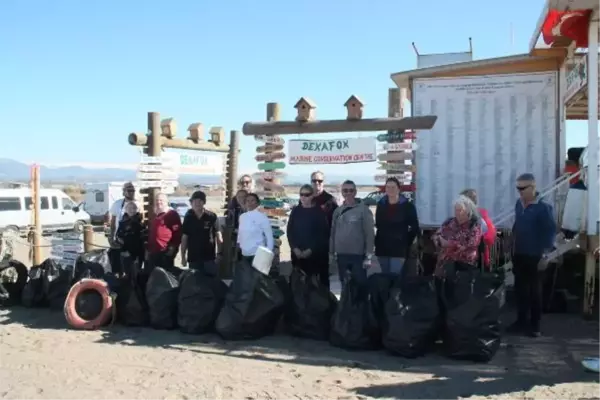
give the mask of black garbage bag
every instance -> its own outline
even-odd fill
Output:
[[[390,296],[390,292],[394,284],[399,278],[397,274],[375,273],[368,278],[369,304],[370,304],[369,323],[374,333],[372,334],[381,337],[381,332],[385,329],[386,321],[386,317],[385,306]]]
[[[47,259],[42,263],[44,272],[43,273],[43,283],[44,295],[51,309],[59,310],[63,310],[65,301],[72,284],[73,278],[73,266],[62,265],[51,259]]]
[[[380,340],[377,329],[374,329],[371,323],[371,309],[368,288],[362,287],[354,280],[350,279],[342,290],[341,299],[339,304],[331,319],[331,328],[329,341],[334,346],[354,350],[373,350],[380,347]]]
[[[27,307],[43,307],[47,305],[47,302],[44,291],[44,267],[43,264],[38,266],[34,266],[30,268],[28,276],[28,281],[23,289],[22,296],[22,304]]]
[[[144,288],[144,282],[141,281],[140,275],[136,275],[126,277],[120,280],[118,289],[116,302],[117,308],[117,318],[120,323],[127,326],[147,326],[150,321],[149,309],[146,299]]]
[[[73,275],[73,284],[83,279],[103,279],[106,273],[111,271],[110,265],[108,262],[108,257],[105,250],[100,250],[82,254],[76,261]]]
[[[287,305],[285,311],[284,318],[286,329],[291,335],[306,338],[318,340],[328,340],[329,334],[331,323],[331,318],[337,306],[337,298],[319,280],[317,276],[308,276],[301,270],[294,268],[290,277],[290,287],[291,300]]]
[[[440,287],[441,289],[440,298],[445,310],[444,327],[442,331],[443,346],[445,354],[451,358],[483,362],[491,360],[501,345],[501,335],[499,318],[505,297],[505,289],[504,280],[501,275],[489,273],[482,274],[478,271],[457,271],[454,275],[448,276]]]
[[[98,249],[81,254],[76,263],[74,277],[75,282],[85,278],[98,279],[102,279],[103,275],[112,272],[112,268],[110,263],[109,250],[105,249]]]
[[[10,306],[19,304],[21,301],[22,293],[28,279],[28,271],[26,266],[18,261],[14,260],[10,260],[6,262],[3,262],[0,268],[0,274],[2,274],[0,281],[0,306]]]
[[[190,270],[183,273],[180,279],[181,283],[178,298],[178,324],[181,331],[185,333],[189,333],[198,334],[210,332],[214,329],[215,322],[223,305],[227,291],[227,285],[221,280],[217,278],[207,276],[200,271],[194,270]]]
[[[284,311],[285,298],[277,280],[261,273],[244,261],[237,265],[234,278],[228,290],[223,307],[220,312],[215,325],[217,333],[226,340],[234,340],[257,339],[273,333]]]
[[[440,324],[440,315],[437,295],[434,282],[432,277],[415,276],[398,281],[393,287],[385,308],[385,317],[386,323],[382,335],[383,346],[389,351],[402,357],[413,358],[423,355],[435,341],[439,332]]]
[[[156,267],[151,272],[146,285],[146,300],[148,305],[150,318],[150,325],[157,329],[174,329],[177,325],[177,304],[178,300],[179,284],[178,280],[174,274],[160,267]]]

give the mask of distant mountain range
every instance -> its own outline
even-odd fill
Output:
[[[124,181],[132,181],[136,180],[136,171],[130,169],[108,168],[87,168],[75,165],[71,166],[52,167],[40,165],[40,178],[43,183],[52,183],[77,184],[99,182]],[[27,182],[30,178],[30,166],[31,165],[7,158],[0,158],[0,182]],[[206,185],[218,185],[221,181],[221,176],[208,176],[180,175],[179,182],[185,185],[195,184]],[[327,181],[331,183],[340,183],[346,179],[352,179],[358,184],[371,184],[373,179],[369,176],[356,176],[350,177],[339,175],[327,174]],[[308,182],[308,177],[301,175],[290,175],[285,178],[285,183],[290,184]]]

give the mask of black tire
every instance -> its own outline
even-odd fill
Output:
[[[83,233],[85,225],[87,225],[86,221],[81,220],[77,220],[79,221],[76,221],[73,227],[73,231],[77,233]]]

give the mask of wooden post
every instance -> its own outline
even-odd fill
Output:
[[[83,234],[84,248],[84,252],[87,253],[92,251],[94,247],[93,244],[93,237],[94,233],[92,225],[85,225],[84,227]]]
[[[42,263],[41,247],[42,241],[42,232],[40,200],[40,168],[38,164],[34,164],[32,167],[32,203],[33,223],[34,227],[33,236],[33,265],[36,266]]]
[[[160,114],[157,112],[148,112],[147,126],[148,128],[148,156],[155,157],[160,157],[162,151],[160,118]],[[145,214],[151,222],[154,218],[154,206],[155,200],[160,190],[159,188],[147,188],[148,197],[148,201],[145,205]]]
[[[266,120],[269,122],[275,122],[280,120],[280,108],[278,103],[272,102],[267,104],[267,109]],[[280,260],[280,241],[278,238],[274,238],[275,245],[273,250],[275,256],[273,260],[272,266],[273,270],[278,272],[278,267]],[[275,183],[273,184],[280,185],[280,180],[275,176],[276,168],[271,170],[265,170],[265,172],[273,172],[274,176],[270,179],[264,179],[265,181]],[[267,155],[273,153],[273,152],[266,142],[267,147],[264,153]],[[266,193],[272,192],[270,185],[265,185],[264,189]]]
[[[236,259],[237,250],[234,233],[235,227],[233,218],[226,218],[223,228],[223,240],[221,264],[219,267],[219,277],[222,279],[232,279],[233,275],[233,270]],[[227,156],[226,171],[226,199],[225,209],[235,195],[237,178],[237,173],[239,153],[239,131],[232,130],[230,133],[230,140],[229,151]]]
[[[238,163],[239,153],[239,134],[240,132],[236,130],[232,130],[230,133],[230,140],[229,151],[227,156],[226,185],[226,202],[231,201],[235,197],[237,178]]]

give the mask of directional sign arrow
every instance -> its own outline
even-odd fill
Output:
[[[398,161],[411,160],[413,156],[412,153],[408,152],[396,152],[394,153],[387,153],[379,154],[378,156],[378,160],[383,161]]]
[[[256,147],[256,152],[258,153],[273,152],[283,150],[284,146],[283,144],[268,144],[268,145]]]
[[[265,161],[269,161],[267,162],[283,159],[286,157],[285,153],[281,152],[274,152],[276,153],[264,154],[260,154],[255,156],[255,160],[258,162]]]

